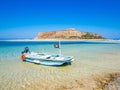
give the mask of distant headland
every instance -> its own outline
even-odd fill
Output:
[[[51,32],[39,32],[38,34],[34,39],[34,40],[47,39],[56,39],[69,40],[73,40],[88,39],[106,39],[104,37],[99,34],[92,33],[88,32],[82,32],[78,30],[77,30],[74,28],[70,28],[66,30],[53,31]]]

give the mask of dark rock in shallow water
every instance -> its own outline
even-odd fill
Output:
[[[117,77],[112,81],[109,83],[107,84],[109,85],[106,85],[104,90],[120,90],[120,76],[118,77]]]

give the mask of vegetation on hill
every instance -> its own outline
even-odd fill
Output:
[[[105,39],[105,38],[99,35],[95,35],[91,33],[87,32],[85,35],[79,36],[70,36],[69,39]]]
[[[81,36],[81,39],[105,39],[101,36],[99,35],[94,35],[91,33],[87,32],[86,34]]]

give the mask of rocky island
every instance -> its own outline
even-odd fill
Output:
[[[34,40],[47,39],[59,39],[68,40],[72,40],[87,39],[104,39],[104,37],[103,37],[99,34],[92,33],[88,32],[82,32],[78,30],[77,30],[74,28],[69,28],[71,29],[57,31],[47,32],[42,32],[38,33],[37,37],[34,38]]]

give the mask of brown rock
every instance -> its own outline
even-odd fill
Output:
[[[33,39],[36,39],[34,40],[45,39],[99,39],[97,38],[94,37],[101,37],[100,39],[103,39],[102,36],[98,34],[95,34],[87,32],[82,32],[73,28],[69,28],[71,29],[57,31],[47,32],[42,32],[38,33],[37,37]]]

